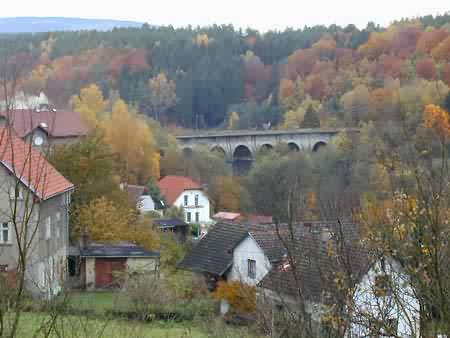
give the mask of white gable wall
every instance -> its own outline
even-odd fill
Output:
[[[155,210],[155,204],[151,196],[148,195],[144,195],[140,197],[138,202],[137,205],[138,210],[142,213],[150,212]]]
[[[231,271],[227,276],[228,280],[237,280],[250,285],[255,285],[261,281],[264,276],[268,273],[271,268],[271,264],[263,251],[251,235],[249,235],[233,250],[233,263]],[[256,261],[256,275],[254,279],[248,276],[248,260],[250,259]]]
[[[383,273],[382,265],[380,261],[375,264],[364,277],[358,286],[354,296],[355,312],[355,323],[360,318],[364,318],[369,316],[360,314],[367,313],[372,318],[390,318],[398,320],[397,334],[401,337],[419,337],[419,305],[417,300],[414,296],[413,290],[408,281],[407,275],[403,273],[399,264],[394,260],[386,260],[384,271],[390,276],[395,290],[391,296],[377,297],[375,294],[375,284],[376,276]],[[367,336],[368,332],[365,325],[352,324],[352,332],[354,336]],[[397,297],[393,297],[394,293]]]
[[[185,216],[185,220],[187,223],[191,223],[208,224],[212,222],[210,215],[210,204],[209,199],[205,193],[201,190],[185,190],[176,200],[174,203],[175,206],[184,208]],[[195,205],[195,196],[198,196],[198,205]],[[184,204],[186,195],[188,201],[187,205]],[[189,222],[188,218],[188,213],[190,213],[191,218]],[[198,212],[198,223],[196,220],[196,215]]]

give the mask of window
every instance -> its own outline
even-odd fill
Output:
[[[22,191],[18,185],[16,185],[11,187],[10,187],[9,191],[10,199],[13,200],[22,200],[23,198]]]
[[[256,261],[254,260],[248,259],[248,277],[252,279],[255,279],[256,277]]]
[[[184,195],[184,205],[187,206],[188,204],[188,195]]]
[[[196,212],[195,215],[195,222],[198,223],[199,221],[199,212]]]
[[[191,218],[191,212],[187,212],[186,216],[187,218],[187,222],[190,223],[192,219]]]
[[[4,273],[7,272],[8,268],[8,265],[4,264],[1,264],[0,267],[0,273]]]
[[[10,224],[6,222],[5,222],[0,225],[0,244],[7,244],[11,243],[10,232]]]
[[[47,240],[51,238],[51,218],[49,217],[46,218],[45,227],[45,239]]]
[[[382,297],[390,295],[390,291],[391,283],[390,275],[386,274],[382,274],[375,276],[375,295],[378,297]]]
[[[199,195],[195,195],[195,206],[198,206],[199,204]]]

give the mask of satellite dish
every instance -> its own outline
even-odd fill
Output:
[[[44,142],[44,140],[42,136],[36,136],[33,141],[34,145],[39,146],[41,146]]]

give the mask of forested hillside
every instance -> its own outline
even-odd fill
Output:
[[[443,102],[450,84],[450,15],[398,21],[386,29],[371,23],[361,31],[351,24],[346,27],[332,26],[306,27],[302,29],[262,33],[249,29],[244,31],[228,26],[215,26],[204,28],[143,27],[115,29],[107,32],[93,31],[58,32],[36,34],[0,35],[2,46],[30,67],[28,74],[20,83],[25,91],[35,95],[43,90],[57,107],[71,106],[71,97],[79,93],[81,88],[94,83],[102,89],[104,97],[119,96],[138,110],[167,124],[189,128],[229,127],[234,128],[260,128],[264,122],[284,128],[315,126],[355,126],[367,120],[397,120],[407,113],[422,112],[425,104]]]

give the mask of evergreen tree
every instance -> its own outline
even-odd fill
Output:
[[[444,107],[446,110],[446,111],[450,113],[450,93],[449,93],[446,98],[445,100]]]
[[[306,111],[304,118],[301,124],[301,128],[320,128],[320,120],[317,114],[314,110],[311,104]]]

